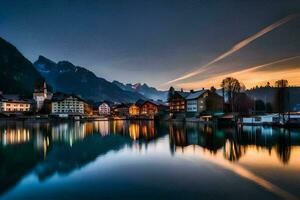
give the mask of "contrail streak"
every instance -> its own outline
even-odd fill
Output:
[[[204,71],[204,69],[213,64],[217,62],[234,53],[244,47],[258,38],[277,28],[282,25],[288,22],[293,19],[297,16],[295,13],[294,15],[290,15],[272,24],[261,30],[255,34],[247,38],[236,44],[229,50],[221,55],[210,62],[203,66],[199,69],[193,72],[189,73],[185,75],[175,79],[168,82],[166,83],[168,84],[172,83],[189,78],[198,74]]]
[[[235,74],[235,75],[237,74],[244,73],[246,72],[255,70],[269,66],[280,63],[292,60],[300,57],[300,55],[295,56],[291,57],[290,57],[278,60],[268,63],[260,65],[246,69],[236,72],[230,73],[231,74]]]
[[[204,87],[210,87],[210,83],[211,84],[214,82],[221,82],[222,80],[223,79],[227,77],[233,77],[237,78],[238,77],[240,78],[242,82],[248,82],[246,80],[253,80],[251,79],[255,77],[250,77],[254,75],[249,74],[249,72],[255,71],[270,66],[289,61],[300,58],[300,55],[296,55],[296,56],[279,59],[271,62],[258,65],[254,66],[248,67],[245,69],[238,71],[226,73],[224,73],[211,77],[211,76],[200,81],[190,82],[184,83],[177,85],[183,88],[190,87],[192,88],[201,85],[202,85],[203,88],[205,84],[206,86]],[[265,79],[266,82],[269,77],[266,76]],[[242,75],[248,74],[247,75],[245,80],[244,81],[245,76]]]

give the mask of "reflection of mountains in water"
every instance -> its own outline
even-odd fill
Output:
[[[70,123],[48,124],[50,123],[38,124],[8,123],[0,124],[0,190],[0,194],[12,187],[25,175],[34,169],[41,181],[42,180],[56,173],[63,174],[67,174],[89,163],[98,157],[106,154],[111,151],[117,151],[121,149],[126,145],[131,145],[135,142],[144,143],[146,144],[159,136],[158,132],[167,134],[162,130],[167,128],[150,121],[139,122],[117,121],[110,122],[104,121],[99,122],[79,123],[80,122]]]
[[[275,149],[280,160],[284,163],[288,163],[293,146],[300,146],[300,131],[295,129],[291,130],[283,129],[281,128],[244,126],[239,128],[231,127],[219,127],[194,123],[174,123],[169,125],[170,141],[170,148],[172,152],[175,152],[178,147],[182,149],[187,146],[194,145],[200,146],[205,150],[209,150],[212,154],[216,154],[219,150],[223,150],[224,158],[233,161],[239,160],[246,152],[250,146],[256,146],[256,149],[263,148],[269,150]]]

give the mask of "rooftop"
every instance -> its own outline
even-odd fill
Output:
[[[186,98],[186,100],[191,100],[196,99],[202,96],[207,90],[200,90],[202,91],[197,91],[189,94]]]

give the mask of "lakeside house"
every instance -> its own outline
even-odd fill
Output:
[[[195,91],[191,90],[190,92],[177,91],[173,91],[170,95],[169,100],[170,115],[174,118],[199,117],[202,115],[211,115],[215,113],[216,112],[222,112],[223,110],[223,97],[217,94],[215,91],[207,90],[201,89],[203,90]]]
[[[138,100],[138,101],[133,104],[130,105],[129,110],[129,116],[132,117],[139,117],[141,113],[141,107],[145,102],[145,100],[141,99]]]
[[[181,113],[185,113],[186,109],[186,97],[190,94],[186,92],[183,92],[183,90],[180,91],[174,91],[170,94],[169,101],[169,109],[171,114]]]
[[[129,116],[132,117],[138,117],[140,114],[140,108],[137,104],[133,103],[135,104],[130,105],[129,110]]]
[[[195,92],[192,91],[186,98],[187,106],[187,110],[185,110],[189,113],[193,113],[198,114],[205,110],[206,110],[206,106],[205,99],[208,95],[208,90],[203,90]]]
[[[36,103],[35,108],[36,111],[41,111],[41,110],[44,106],[45,101],[47,100],[51,100],[53,95],[52,93],[47,90],[47,85],[45,81],[42,85],[36,84],[35,87],[33,94],[33,99],[35,102]]]
[[[98,112],[100,116],[109,116],[111,113],[111,104],[108,102],[105,101],[101,103],[98,108]]]
[[[57,115],[61,117],[67,117],[70,115],[84,115],[85,113],[85,101],[83,100],[79,97],[75,95],[70,95],[58,93],[54,95],[51,102],[51,114],[53,115]]]
[[[138,100],[137,102],[129,106],[129,116],[133,118],[142,117],[140,118],[150,119],[154,119],[156,115],[157,116],[160,111],[165,111],[167,106],[162,102],[150,100]]]
[[[203,90],[199,91],[191,91],[191,92],[186,98],[187,104],[187,108],[186,113],[187,111],[187,117],[196,117],[202,115],[211,115],[214,113],[223,111],[223,97],[209,90]]]
[[[148,100],[150,101],[146,101],[141,105],[140,112],[141,110],[141,115],[151,119],[153,119],[155,116],[159,111],[159,104],[153,101]]]
[[[2,113],[6,113],[11,114],[15,113],[15,114],[28,112],[32,111],[32,109],[33,101],[28,99],[23,98],[18,95],[8,95],[0,94],[0,110]]]
[[[129,115],[129,106],[130,105],[123,103],[115,105],[112,108],[111,113],[113,116],[120,117],[128,117]]]

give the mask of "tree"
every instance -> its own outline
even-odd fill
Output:
[[[173,95],[174,95],[175,89],[171,86],[168,93],[168,101],[170,101],[171,100]]]
[[[231,111],[234,111],[234,104],[233,106],[234,100],[235,98],[238,93],[240,93],[241,90],[245,89],[245,86],[236,79],[231,77],[227,77],[222,81],[221,85],[223,92],[223,97],[224,99],[226,94],[228,101],[228,102],[231,106]]]
[[[266,108],[266,112],[269,113],[273,112],[272,104],[269,102],[267,102],[265,106]]]
[[[216,89],[213,85],[210,89],[210,90],[212,93],[216,93]]]
[[[283,79],[279,80],[278,79],[275,83],[275,86],[279,88],[283,88],[288,87],[288,81]]]
[[[236,96],[233,101],[234,101],[233,106],[234,104],[234,111],[239,112],[241,114],[248,114],[250,109],[252,108],[253,102],[249,96],[245,93],[237,93]]]
[[[290,104],[289,99],[288,81],[287,80],[281,79],[282,80],[277,80],[275,83],[275,85],[278,89],[277,94],[277,98],[278,114],[283,116],[282,117],[283,123],[285,123],[285,113],[287,109],[289,113]],[[285,108],[288,107],[288,109]]]
[[[266,106],[264,102],[265,101],[260,100],[256,100],[255,103],[255,111],[258,112],[265,112],[266,110]]]

